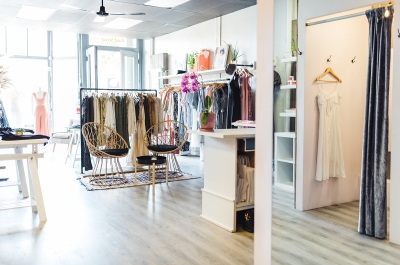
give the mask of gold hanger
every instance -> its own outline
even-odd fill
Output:
[[[328,67],[323,74],[322,74],[316,78],[316,81],[329,82],[337,83],[337,82],[341,83],[342,81],[333,71],[330,67]],[[325,80],[320,79],[322,78],[326,75],[329,74],[335,78],[336,80],[337,81]]]

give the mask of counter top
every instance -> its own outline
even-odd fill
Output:
[[[220,138],[251,138],[255,137],[255,132],[257,131],[253,128],[246,128],[244,129],[218,129],[213,131],[215,132],[206,132],[198,130],[189,130],[188,133],[196,134],[205,136],[209,137]]]

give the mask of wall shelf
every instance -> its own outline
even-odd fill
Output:
[[[290,58],[285,58],[281,59],[282,64],[283,63],[292,62],[296,62],[297,61],[297,57],[288,57]]]
[[[195,72],[198,74],[205,75],[218,74],[225,73],[225,68],[221,69],[214,69],[202,71]],[[165,79],[178,78],[183,76],[185,74],[176,74],[178,75],[174,75],[162,76],[158,77],[158,79]]]
[[[280,113],[280,116],[283,117],[296,117],[296,112],[284,112]]]
[[[297,85],[282,85],[281,84],[280,89],[296,89],[297,87]]]

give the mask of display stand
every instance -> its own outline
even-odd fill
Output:
[[[275,186],[293,192],[294,190],[295,168],[295,156],[296,138],[296,134],[293,132],[282,132],[278,133],[275,133],[275,169],[274,180]]]
[[[236,203],[237,181],[237,157],[239,150],[239,142],[244,140],[254,143],[255,133],[255,128],[250,129],[222,129],[211,132],[203,132],[195,130],[188,132],[195,134],[203,135],[205,139],[204,142],[204,187],[202,190],[202,212],[201,217],[231,232],[236,232],[236,212],[243,210],[254,208],[254,203]],[[252,154],[254,157],[254,145],[244,144],[246,154]]]

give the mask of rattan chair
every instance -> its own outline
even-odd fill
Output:
[[[183,124],[177,121],[172,120],[169,120],[158,123],[147,130],[145,137],[145,145],[149,151],[154,153],[158,155],[162,155],[166,156],[168,160],[169,174],[175,177],[182,176],[183,174],[181,170],[178,162],[176,158],[175,153],[179,151],[187,141],[188,137],[187,127]]]
[[[118,159],[127,156],[129,150],[128,145],[121,135],[111,128],[98,123],[88,122],[82,126],[82,134],[85,140],[91,155],[97,159],[91,175],[89,183],[92,185],[103,186],[107,186],[120,185],[127,182],[127,180],[122,168]],[[111,170],[109,173],[107,168],[108,160],[110,163]],[[103,172],[103,162],[105,162],[105,169]]]

